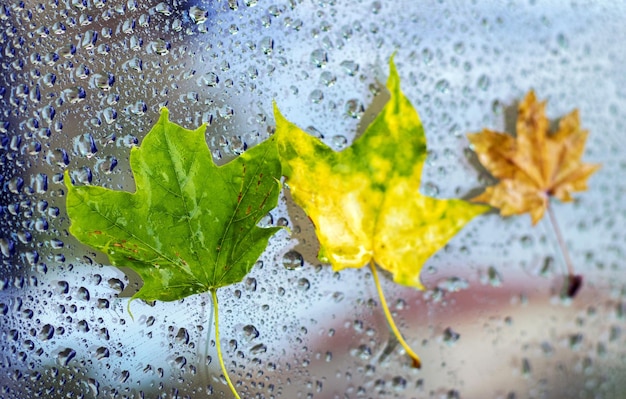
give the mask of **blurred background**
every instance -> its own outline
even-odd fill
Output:
[[[422,193],[439,198],[463,197],[495,182],[476,165],[465,134],[487,128],[511,132],[518,102],[530,88],[548,102],[547,113],[554,121],[576,108],[590,133],[584,160],[604,165],[573,204],[552,203],[577,272],[584,276],[583,287],[574,299],[563,296],[565,264],[553,230],[547,219],[532,228],[529,215],[501,218],[496,212],[477,218],[427,262],[422,273],[426,292],[398,286],[386,276],[382,284],[392,311],[408,343],[422,356],[423,369],[414,370],[387,326],[368,268],[335,273],[316,259],[317,246],[312,225],[284,191],[279,206],[262,222],[290,227],[291,234],[281,230],[244,282],[219,290],[222,345],[230,376],[244,398],[626,398],[626,279],[623,272],[626,216],[626,150],[623,144],[626,116],[626,3],[607,1],[496,1],[248,0],[192,1],[28,0],[0,2],[0,226],[0,398],[174,398],[231,397],[217,363],[210,298],[201,294],[174,303],[133,301],[127,311],[128,300],[142,283],[135,275],[108,265],[108,260],[69,236],[62,173],[68,169],[74,182],[134,191],[128,160],[131,147],[139,144],[166,104],[172,120],[190,129],[207,123],[206,139],[217,163],[224,163],[268,137],[273,132],[272,100],[276,100],[285,116],[338,151],[346,147],[384,105],[388,60],[394,52],[403,90],[421,115],[430,149],[422,181]]]

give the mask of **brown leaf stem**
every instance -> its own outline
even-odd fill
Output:
[[[576,295],[582,284],[582,276],[575,273],[574,267],[560,229],[552,208],[550,204],[548,204],[547,209],[550,221],[554,231],[568,271],[566,286],[567,296],[572,298]]]
[[[413,368],[421,368],[421,361],[418,355],[411,349],[402,336],[397,327],[395,323],[391,314],[384,295],[378,276],[375,263],[373,259],[370,262],[370,266],[376,287],[378,292],[382,307],[388,323],[392,331],[400,344],[411,358],[413,362]]]

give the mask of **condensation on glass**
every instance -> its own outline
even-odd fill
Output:
[[[133,301],[127,311],[128,300],[142,282],[128,272],[109,266],[106,257],[82,245],[69,235],[64,203],[63,171],[68,170],[74,182],[133,191],[128,156],[158,117],[159,107],[168,106],[172,120],[191,129],[207,123],[206,140],[217,162],[225,162],[268,137],[273,132],[272,100],[276,100],[287,117],[338,151],[348,146],[384,103],[388,59],[394,52],[404,91],[422,116],[430,148],[421,191],[436,198],[464,197],[494,181],[474,163],[465,133],[489,129],[511,131],[517,103],[530,88],[549,102],[548,113],[553,120],[579,107],[584,127],[591,132],[584,159],[604,165],[575,203],[553,205],[576,267],[586,280],[575,299],[562,298],[564,263],[550,225],[544,222],[533,228],[527,215],[503,219],[494,213],[477,218],[426,264],[422,279],[428,290],[421,292],[383,281],[391,308],[407,340],[423,358],[423,368],[415,371],[388,330],[368,269],[335,272],[317,260],[313,226],[286,195],[263,223],[291,227],[273,237],[269,248],[243,282],[219,291],[223,306],[221,331],[227,366],[242,398],[618,398],[626,391],[624,250],[626,152],[622,143],[626,117],[626,54],[621,38],[626,37],[626,7],[609,2],[523,1],[498,2],[298,0],[147,1],[67,0],[23,0],[0,4],[0,179],[2,186],[0,217],[0,396],[4,398],[102,398],[231,397],[217,365],[209,297],[199,295],[174,303]]]

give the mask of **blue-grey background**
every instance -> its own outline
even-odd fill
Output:
[[[577,107],[590,134],[584,159],[604,165],[575,203],[553,205],[577,271],[584,275],[584,287],[573,301],[560,297],[565,265],[548,219],[532,228],[528,215],[503,219],[495,213],[477,218],[424,266],[423,281],[429,290],[420,292],[384,281],[384,288],[401,331],[423,360],[423,370],[414,370],[389,333],[368,269],[335,272],[315,259],[317,248],[311,223],[285,196],[266,222],[291,227],[277,235],[250,275],[240,284],[220,290],[222,344],[231,376],[243,398],[622,398],[626,389],[624,249],[626,152],[623,145],[626,111],[626,3],[619,1],[450,1],[244,0],[210,1],[0,0],[0,224],[0,397],[7,398],[47,397],[177,398],[230,397],[216,359],[209,298],[199,295],[174,303],[131,303],[132,319],[126,308],[140,281],[107,264],[107,259],[69,237],[61,173],[67,168],[76,182],[134,190],[127,156],[156,120],[160,106],[168,105],[171,119],[191,129],[208,122],[207,142],[218,162],[224,162],[269,136],[273,128],[272,102],[275,98],[286,117],[338,150],[346,147],[384,104],[388,58],[394,53],[404,90],[422,117],[430,151],[422,182],[422,192],[439,198],[462,197],[494,181],[476,166],[464,134],[482,129],[511,130],[516,104],[530,88],[548,102],[548,116],[555,120]]]

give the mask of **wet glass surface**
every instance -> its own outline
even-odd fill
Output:
[[[174,302],[131,302],[132,319],[126,305],[141,283],[132,273],[110,266],[106,257],[77,242],[68,232],[63,172],[68,169],[74,182],[133,191],[128,155],[157,119],[161,106],[168,106],[171,120],[190,128],[207,123],[207,142],[217,162],[223,163],[270,136],[274,128],[271,100],[277,100],[285,116],[339,151],[349,145],[384,105],[388,58],[394,53],[404,91],[420,114],[430,147],[422,182],[422,193],[439,198],[463,197],[494,181],[476,166],[465,134],[487,128],[511,132],[517,103],[530,88],[548,102],[548,116],[555,120],[578,107],[583,127],[591,131],[583,159],[604,165],[573,204],[554,203],[554,210],[577,271],[585,280],[575,299],[562,296],[566,267],[553,230],[547,219],[533,227],[527,215],[503,219],[495,213],[477,218],[426,263],[423,273],[424,292],[382,281],[391,309],[406,339],[422,358],[423,369],[415,370],[389,331],[368,268],[335,272],[318,260],[313,225],[285,194],[264,223],[291,227],[275,236],[254,269],[241,283],[220,290],[222,346],[231,377],[243,398],[620,398],[626,390],[625,338],[626,282],[623,271],[626,213],[626,154],[622,141],[626,115],[626,54],[621,38],[626,36],[626,6],[609,2],[521,1],[508,2],[288,0],[158,1],[53,0],[0,3],[0,180],[2,184],[0,219],[0,397],[7,398],[157,398],[231,397],[216,360],[210,296],[198,295]]]

